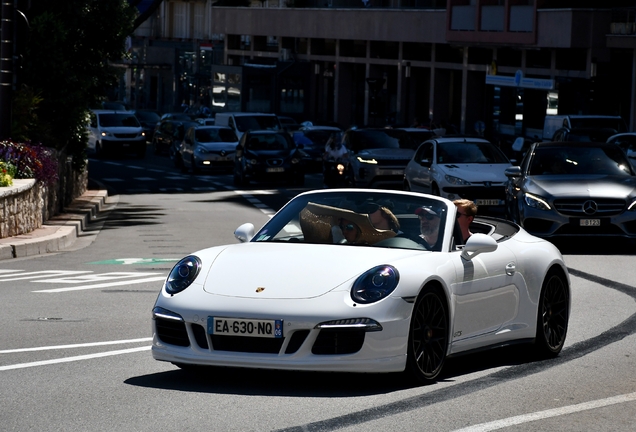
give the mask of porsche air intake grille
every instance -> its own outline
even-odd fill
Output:
[[[160,318],[155,318],[155,324],[158,338],[164,343],[184,347],[190,346],[190,342],[188,336],[185,323],[181,321],[164,319]]]
[[[322,329],[319,334],[312,348],[312,353],[316,355],[328,355],[351,354],[359,351],[363,345],[365,337],[365,330],[337,329]]]
[[[203,349],[209,349],[209,348],[206,335],[206,330],[203,326],[196,324],[192,324],[191,327],[196,341],[198,346]]]

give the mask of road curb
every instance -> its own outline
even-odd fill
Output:
[[[0,239],[0,260],[40,255],[63,250],[73,245],[82,232],[86,230],[89,224],[99,213],[105,209],[108,194],[106,190],[89,190],[74,200],[63,212],[51,218],[40,228],[28,233],[13,237]]]

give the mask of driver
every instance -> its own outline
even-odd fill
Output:
[[[433,249],[438,240],[439,231],[441,218],[437,211],[427,205],[416,209],[415,214],[419,217],[420,227],[420,240],[422,244],[429,249]]]

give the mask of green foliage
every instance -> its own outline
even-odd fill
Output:
[[[127,0],[66,0],[62,1],[34,0],[31,8],[27,11],[30,27],[20,79],[27,86],[20,89],[15,100],[22,103],[37,102],[37,107],[15,126],[14,133],[21,138],[28,132],[28,140],[59,149],[66,147],[68,154],[72,156],[74,167],[80,170],[84,166],[87,141],[85,122],[88,107],[94,106],[105,97],[109,88],[117,84],[118,72],[110,63],[120,61],[126,56],[125,38],[132,33],[136,9],[130,6]],[[32,127],[36,118],[40,127]]]
[[[15,176],[17,171],[15,166],[9,162],[7,162],[0,160],[0,187],[5,187],[13,185],[13,179]]]

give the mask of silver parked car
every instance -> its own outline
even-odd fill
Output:
[[[636,174],[623,151],[618,145],[607,143],[566,142],[541,142],[533,144],[519,166],[509,167],[505,172],[509,179],[506,189],[506,200],[508,216],[531,233],[540,237],[605,235],[636,238]]]
[[[228,170],[233,169],[236,147],[238,143],[238,138],[231,128],[223,126],[195,126],[189,128],[186,133],[175,156],[175,165],[181,168],[185,172],[191,169],[193,173],[197,173],[203,170],[220,169],[224,168]]]

